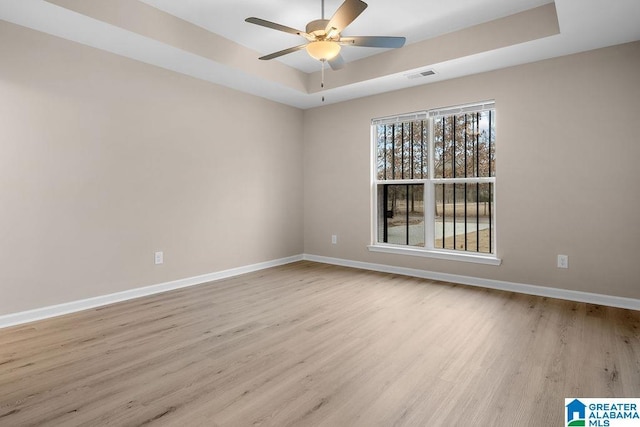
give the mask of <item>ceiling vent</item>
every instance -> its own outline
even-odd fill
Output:
[[[414,74],[410,74],[405,76],[409,79],[414,79],[429,76],[436,74],[434,70],[430,69]]]

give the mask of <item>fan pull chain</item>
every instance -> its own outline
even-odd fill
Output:
[[[321,77],[321,89],[324,89],[324,82],[325,66],[326,60],[322,60]],[[326,101],[325,100],[324,94],[322,97],[322,102]]]

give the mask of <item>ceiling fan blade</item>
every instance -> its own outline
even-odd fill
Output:
[[[250,17],[245,19],[245,23],[246,22],[265,27],[292,34],[298,35],[306,38],[311,40],[315,38],[306,32],[289,27],[269,21],[254,17]]]
[[[335,32],[340,33],[366,9],[368,4],[360,0],[345,0],[343,4],[338,9],[330,20],[326,28],[325,32],[328,33],[332,30]]]
[[[278,57],[304,49],[308,45],[304,44],[302,45],[296,46],[267,55],[263,56],[258,59],[262,60],[270,60]]]
[[[352,37],[342,37],[339,44],[343,45],[363,47],[392,48],[399,48],[405,45],[406,39],[405,37],[369,36],[356,36]]]
[[[328,62],[332,70],[336,71],[341,69],[344,68],[345,64],[344,58],[339,54],[337,56],[330,60]]]

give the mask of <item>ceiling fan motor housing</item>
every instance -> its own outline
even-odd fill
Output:
[[[324,19],[319,19],[309,22],[306,26],[306,33],[314,35],[318,39],[322,40],[326,35],[325,31],[328,24],[330,20]]]

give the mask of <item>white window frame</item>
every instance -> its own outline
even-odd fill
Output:
[[[497,211],[496,203],[497,197],[496,177],[450,178],[435,178],[433,165],[434,159],[434,147],[433,126],[435,118],[455,114],[495,109],[495,104],[492,100],[485,102],[445,108],[375,119],[371,120],[371,213],[372,217],[371,238],[371,243],[368,247],[368,251],[405,255],[425,257],[455,261],[460,261],[491,265],[500,265],[502,260],[497,257],[496,235]],[[435,185],[440,184],[462,184],[464,183],[493,183],[493,199],[494,211],[492,215],[493,241],[493,254],[434,248],[435,234]],[[428,179],[377,180],[377,138],[376,125],[398,123],[427,119],[429,123],[428,154]],[[422,184],[424,189],[425,229],[425,246],[421,247],[378,242],[378,207],[378,187],[382,184],[395,184],[399,185],[414,184]]]

